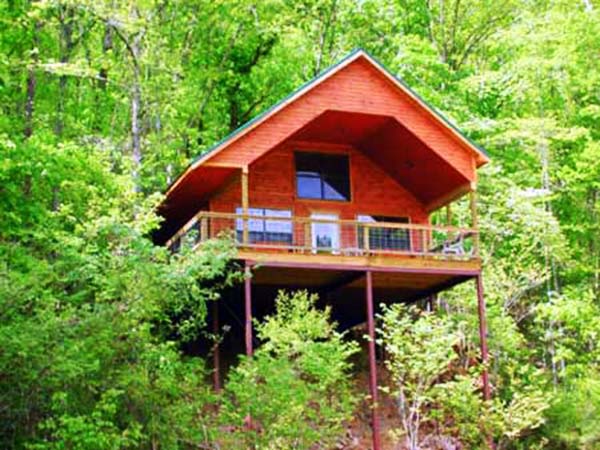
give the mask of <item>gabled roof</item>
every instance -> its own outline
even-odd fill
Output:
[[[216,143],[205,152],[195,158],[181,176],[170,185],[167,191],[167,196],[188,173],[209,160],[231,144],[257,127],[281,110],[356,60],[362,58],[367,61],[400,89],[414,100],[435,119],[443,125],[468,148],[477,154],[478,167],[489,161],[489,154],[465,135],[441,113],[423,99],[398,77],[390,72],[384,65],[362,48],[357,48],[337,63],[331,66],[317,76],[305,83],[289,95],[238,128]]]
[[[331,141],[352,146],[366,154],[420,201],[427,210],[433,210],[453,200],[473,188],[476,178],[475,169],[489,161],[488,155],[463,134],[442,115],[364,50],[357,49],[344,58],[276,104],[231,133],[195,159],[168,189],[159,211],[166,219],[155,237],[157,242],[165,241],[200,209],[206,207],[211,196],[240,169],[247,168],[259,158],[286,141]]]

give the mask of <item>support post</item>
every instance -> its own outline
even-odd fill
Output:
[[[480,345],[482,363],[484,367],[482,373],[483,395],[485,401],[491,400],[491,395],[488,371],[487,367],[489,358],[487,340],[486,308],[483,293],[483,282],[481,272],[476,277],[476,281],[478,304],[479,323]]]
[[[304,243],[307,250],[309,252],[312,248],[311,223],[308,221],[304,223]]]
[[[253,356],[252,331],[252,313],[251,290],[251,276],[250,265],[247,261],[245,267],[244,282],[245,304],[245,342],[246,352],[247,356]]]
[[[479,240],[478,227],[477,204],[477,194],[475,190],[471,190],[470,193],[470,198],[471,220],[471,229],[476,230],[473,239],[473,246],[474,254],[477,255],[479,254]]]
[[[198,237],[198,241],[201,242],[205,241],[209,239],[208,232],[208,218],[203,216],[201,217],[200,218],[200,232]]]
[[[366,254],[368,254],[370,249],[370,227],[367,225],[363,225],[363,249]]]
[[[242,169],[241,180],[241,192],[242,210],[244,218],[242,222],[243,226],[243,231],[242,233],[243,239],[242,241],[244,245],[247,245],[249,241],[249,221],[248,217],[249,213],[249,199],[248,176],[248,166],[244,166]]]
[[[491,401],[491,393],[489,379],[488,366],[489,356],[487,342],[487,334],[486,311],[483,290],[482,274],[480,272],[476,277],[476,283],[478,303],[479,325],[480,343],[481,355],[483,367],[482,375],[483,397],[485,401]],[[488,446],[491,450],[495,450],[496,446],[490,433],[487,437]]]
[[[451,225],[452,227],[452,213],[451,204],[448,204],[446,207],[446,225],[450,227]]]
[[[371,397],[372,419],[372,432],[373,450],[380,450],[379,422],[377,400],[378,402],[377,382],[375,336],[373,294],[372,271],[366,270],[366,300],[367,320],[369,340],[368,345],[369,366],[370,370],[369,375],[369,384]]]
[[[214,389],[217,394],[221,391],[220,374],[220,362],[219,333],[219,322],[218,305],[217,301],[213,301],[213,334],[216,340],[213,351],[213,367],[214,365],[213,377]]]

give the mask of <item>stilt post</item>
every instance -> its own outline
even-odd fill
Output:
[[[251,265],[246,261],[245,267],[244,282],[245,304],[245,340],[246,352],[247,356],[252,356],[253,352],[252,335],[252,313],[251,290]]]
[[[487,341],[487,334],[486,311],[485,303],[483,293],[483,282],[481,272],[476,277],[477,294],[478,302],[479,326],[480,341],[481,357],[484,368],[482,372],[483,394],[486,401],[491,399],[491,394],[489,380],[488,369],[487,369],[489,357]]]
[[[476,277],[476,283],[478,303],[479,324],[480,342],[480,346],[483,369],[482,373],[483,397],[485,401],[491,400],[491,393],[489,380],[488,365],[489,357],[487,341],[487,334],[486,311],[483,290],[482,274],[480,272]],[[492,435],[488,434],[487,439],[489,450],[495,450],[495,444]]]
[[[371,397],[372,419],[372,432],[373,450],[380,450],[379,422],[377,400],[378,402],[377,379],[375,337],[374,312],[373,299],[372,273],[369,269],[366,273],[366,299],[367,321],[369,340],[368,344],[369,368],[369,384]]]

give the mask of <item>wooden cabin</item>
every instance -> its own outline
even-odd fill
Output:
[[[306,288],[319,292],[324,300],[332,305],[335,318],[348,326],[367,321],[373,334],[373,301],[417,301],[469,279],[476,279],[483,309],[476,206],[477,169],[489,161],[486,154],[415,93],[367,53],[359,49],[215,145],[212,149],[198,157],[170,187],[160,211],[165,220],[155,239],[176,251],[182,245],[201,245],[205,240],[222,235],[232,236],[238,248],[237,257],[246,265],[248,273],[242,298],[246,352],[253,353],[251,317],[266,311],[278,288]],[[471,212],[465,224],[455,224],[450,204],[469,195]],[[444,224],[432,225],[432,215],[444,207]],[[372,393],[375,398],[374,343],[370,353],[373,378]],[[374,437],[377,441],[377,420],[374,414]],[[482,320],[482,340],[485,344],[485,324]]]

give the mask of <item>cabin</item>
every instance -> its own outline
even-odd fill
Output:
[[[489,161],[488,155],[370,55],[360,48],[230,135],[195,160],[169,188],[159,212],[165,219],[154,240],[176,251],[183,245],[201,246],[208,239],[227,234],[237,245],[237,258],[246,270],[245,284],[233,302],[239,307],[246,353],[253,354],[252,318],[268,313],[278,289],[305,288],[319,293],[322,301],[331,305],[335,319],[345,328],[367,322],[369,334],[374,337],[374,313],[381,302],[412,302],[431,298],[434,294],[468,280],[475,280],[479,303],[483,363],[487,358],[485,321],[476,204],[477,169]],[[373,448],[379,449],[375,345],[371,339],[369,347],[373,409]],[[468,200],[467,216],[453,217],[452,203]],[[483,392],[489,398],[489,384],[484,370]],[[218,354],[215,362],[216,386],[219,382]],[[214,318],[227,313],[216,307]]]

